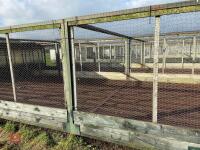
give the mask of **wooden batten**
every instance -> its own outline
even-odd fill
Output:
[[[67,122],[67,110],[63,109],[54,108],[44,107],[42,106],[25,104],[12,102],[0,100],[0,118],[3,118],[9,120],[16,121],[32,125],[59,130],[61,131],[65,131],[65,129]]]
[[[81,25],[90,24],[118,21],[141,18],[158,16],[174,14],[186,13],[191,12],[195,12],[200,11],[200,3],[195,0],[191,0],[191,1],[182,2],[170,3],[171,4],[156,5],[149,7],[134,8],[132,9],[117,11],[91,15],[68,18],[64,19],[67,22],[69,22],[69,26]],[[60,28],[62,23],[62,20],[53,20],[53,21],[38,23],[19,25],[0,28],[0,34],[29,31],[47,29]]]
[[[75,112],[75,124],[81,125],[80,126],[81,135],[85,136],[113,142],[124,144],[132,147],[136,146],[142,148],[149,148],[151,149],[156,148],[160,149],[181,150],[187,150],[189,146],[200,147],[200,130],[195,130],[170,126],[166,125],[156,124],[153,123],[134,120],[117,117],[108,116],[90,113],[82,112]]]

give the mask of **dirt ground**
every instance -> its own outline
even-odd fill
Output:
[[[127,118],[131,119],[135,119],[145,121],[151,121],[152,117],[152,83],[148,82],[120,81],[115,81],[100,79],[77,79],[77,92],[78,110],[82,111],[108,115]],[[164,124],[179,126],[183,127],[200,128],[200,85],[177,84],[173,84],[159,83],[158,104],[158,122]],[[54,107],[59,108],[64,108],[64,99],[63,84],[62,82],[58,83],[52,82],[49,83],[45,81],[33,82],[28,81],[24,82],[18,82],[16,87],[17,91],[17,101],[30,104],[36,104],[44,106]],[[13,100],[11,84],[10,83],[0,82],[0,100]]]
[[[84,111],[115,116],[146,121],[151,121],[152,117],[152,83],[145,82],[121,81],[111,81],[105,80],[100,81],[92,80],[86,81],[85,79],[81,80],[81,78],[78,83],[78,102],[79,110]],[[158,122],[165,124],[185,127],[200,128],[200,85],[177,84],[173,84],[159,83],[158,104]]]

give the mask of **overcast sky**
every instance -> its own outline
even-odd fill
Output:
[[[77,16],[82,15],[91,14],[99,12],[104,12],[123,9],[130,8],[138,7],[157,4],[164,3],[174,2],[179,1],[183,1],[181,0],[0,0],[0,26],[8,26],[17,24],[28,23],[38,21],[43,21],[48,20],[59,19],[73,16]]]

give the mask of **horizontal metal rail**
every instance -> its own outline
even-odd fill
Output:
[[[93,31],[102,33],[115,36],[123,38],[132,39],[137,41],[144,42],[143,40],[133,38],[129,36],[125,35],[115,32],[105,29],[102,29],[102,28],[90,25],[79,25],[78,27],[85,29],[87,29]]]

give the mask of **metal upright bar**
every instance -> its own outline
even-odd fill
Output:
[[[72,53],[71,51],[72,59],[72,67],[73,81],[73,85],[74,97],[73,95],[74,99],[74,109],[77,110],[77,88],[76,84],[77,86],[76,79],[76,68],[75,64],[76,66],[75,58],[75,54],[74,39],[74,28],[72,27],[70,27],[70,33],[71,41],[70,39],[71,44],[70,42],[71,46],[71,49]]]
[[[7,49],[9,62],[10,69],[11,79],[13,91],[14,101],[16,102],[17,101],[16,90],[15,78],[14,74],[12,61],[11,52],[11,48],[10,43],[9,34],[5,34],[6,36]]]

